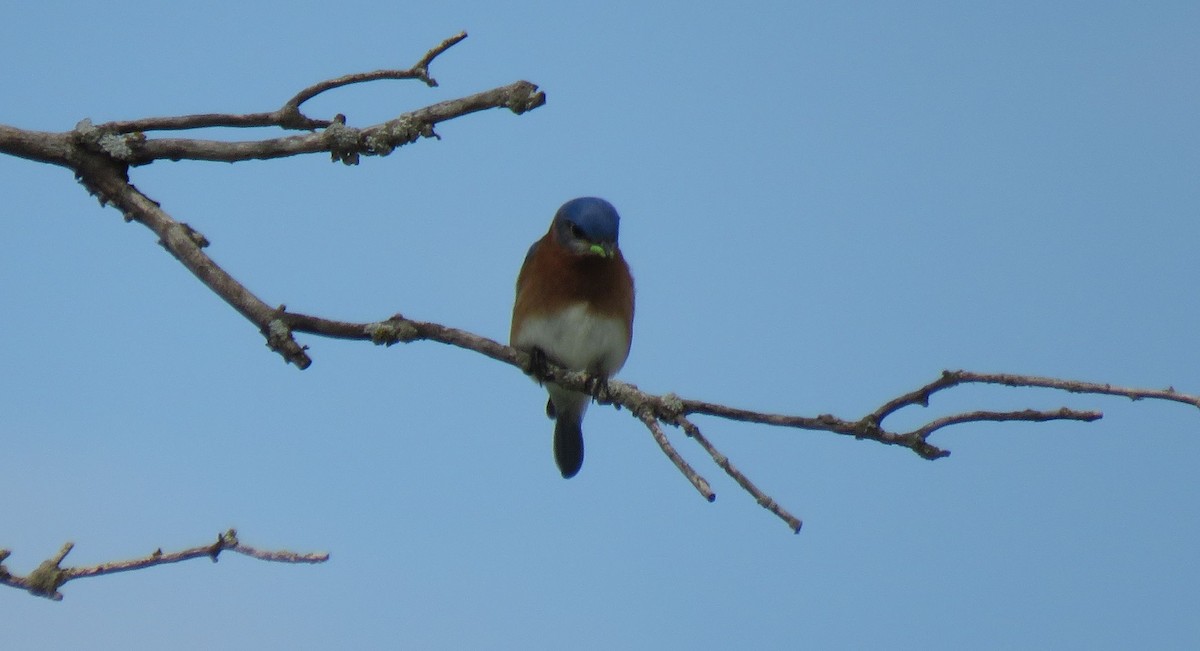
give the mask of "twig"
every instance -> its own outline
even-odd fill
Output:
[[[716,495],[711,489],[707,480],[701,476],[679,455],[666,436],[654,413],[650,410],[642,410],[637,416],[646,426],[664,453],[676,467],[692,484],[696,489],[707,501],[712,502],[716,499]]]
[[[287,102],[281,110],[285,113],[292,112],[298,113],[299,106],[319,94],[342,86],[379,80],[387,80],[418,79],[430,87],[438,87],[437,81],[430,76],[428,67],[436,57],[454,45],[467,38],[467,32],[462,32],[446,39],[426,53],[414,66],[404,70],[380,70],[372,72],[351,74],[317,83],[302,90]]]
[[[316,83],[300,91],[275,111],[245,114],[202,114],[179,116],[145,118],[134,120],[109,122],[98,126],[101,130],[116,134],[124,134],[140,132],[220,127],[239,128],[275,126],[288,129],[309,130],[328,127],[334,121],[308,118],[298,110],[301,104],[324,92],[348,85],[381,80],[393,80],[416,79],[431,87],[436,87],[438,82],[429,75],[429,66],[436,57],[468,37],[465,31],[444,40],[428,52],[409,69],[392,69],[350,74]]]
[[[796,534],[802,529],[802,520],[789,512],[762,491],[732,464],[726,455],[719,452],[700,431],[696,425],[681,415],[675,422],[708,453],[715,463],[725,471],[740,486],[754,498],[757,503],[784,521]]]
[[[1030,409],[1004,412],[988,411],[975,411],[957,414],[937,419],[915,430],[911,434],[920,438],[924,439],[937,430],[948,426],[972,422],[990,421],[994,422],[1015,421],[1043,422],[1054,420],[1074,420],[1089,422],[1102,418],[1102,413],[1097,411],[1082,411],[1072,410],[1064,407],[1057,410],[1049,411],[1042,411]]]
[[[946,387],[967,383],[998,384],[1013,387],[1031,387],[1057,389],[1073,393],[1108,395],[1124,397],[1134,400],[1151,399],[1173,401],[1200,408],[1200,396],[1179,393],[1172,386],[1165,389],[1147,389],[1120,387],[1105,383],[1086,382],[1036,376],[995,373],[979,373],[963,370],[945,371],[942,379]]]
[[[62,567],[62,562],[73,547],[73,543],[67,542],[57,554],[43,562],[29,575],[22,577],[9,572],[2,562],[10,555],[9,550],[0,550],[0,584],[27,590],[32,594],[58,601],[64,598],[58,588],[72,580],[142,569],[204,557],[216,562],[223,551],[231,551],[264,561],[297,564],[310,564],[323,563],[329,559],[329,553],[300,553],[284,550],[262,550],[240,543],[235,530],[231,529],[218,535],[216,542],[175,552],[165,553],[160,548],[145,557],[104,563],[92,566]]]

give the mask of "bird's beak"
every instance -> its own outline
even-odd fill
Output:
[[[590,252],[604,258],[610,258],[614,256],[615,252],[613,246],[608,244],[597,244],[599,243],[590,245],[589,252]]]

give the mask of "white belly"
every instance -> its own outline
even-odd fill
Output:
[[[540,348],[550,357],[572,369],[597,371],[610,376],[621,368],[626,358],[629,344],[624,323],[618,318],[598,318],[589,314],[584,303],[578,303],[552,317],[540,316],[526,319],[513,345],[520,349]]]

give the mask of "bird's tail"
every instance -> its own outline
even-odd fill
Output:
[[[582,420],[581,415],[564,414],[560,412],[556,420],[553,444],[553,451],[558,468],[564,478],[571,478],[578,473],[582,465],[584,454],[584,445],[581,424]]]

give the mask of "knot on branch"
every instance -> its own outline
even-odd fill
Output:
[[[136,149],[147,140],[143,132],[137,132],[122,134],[96,125],[88,118],[83,118],[75,127],[73,132],[76,142],[91,151],[103,154],[112,159],[126,163],[132,162],[136,157]]]
[[[546,101],[545,93],[539,90],[538,85],[522,80],[514,85],[514,89],[505,105],[509,110],[518,115],[544,105]]]
[[[648,424],[652,422],[657,422],[659,419],[653,406],[652,407],[649,403],[643,402],[633,410],[633,415],[642,421]]]
[[[398,314],[387,320],[366,324],[364,330],[374,344],[389,346],[398,343],[409,343],[419,338],[419,332],[413,324]]]
[[[286,129],[301,130],[313,130],[330,126],[330,121],[313,119],[306,116],[299,110],[298,104],[293,103],[294,99],[279,109],[276,114],[278,126]]]
[[[202,234],[186,223],[181,222],[180,225],[183,228],[187,238],[193,242],[198,248],[205,248],[210,245],[210,241]]]
[[[388,121],[367,133],[364,139],[366,153],[373,155],[385,156],[391,153],[397,148],[416,141],[420,138],[439,138],[430,122],[416,120],[408,116],[403,116]]]
[[[210,242],[204,235],[197,231],[187,223],[179,222],[168,229],[167,239],[173,240],[169,242],[165,239],[160,239],[157,243],[161,246],[176,259],[180,259],[180,252],[177,245],[183,240],[189,242],[198,248],[204,248],[209,246]],[[130,217],[125,217],[129,221]]]
[[[71,167],[75,172],[75,178],[83,184],[91,195],[97,197],[102,207],[106,206],[113,201],[114,190],[111,184],[107,186],[100,180],[106,176],[114,176],[128,184],[128,160],[132,155],[132,151],[121,137],[109,130],[94,125],[89,118],[85,118],[79,122],[70,134],[70,141],[72,145],[67,154]],[[140,143],[145,140],[143,134],[137,134]],[[126,215],[126,221],[131,221],[131,217]]]
[[[330,124],[323,130],[323,136],[328,143],[332,161],[340,161],[347,165],[356,165],[359,161],[361,131],[345,125],[345,115],[338,114]]]
[[[233,549],[238,547],[239,543],[236,530],[231,528],[225,532],[218,534],[216,541],[210,546],[208,551],[211,559],[214,563],[218,561],[220,553],[227,549]]]
[[[66,573],[53,560],[45,560],[26,578],[27,589],[31,594],[53,598],[58,594],[58,589],[66,580]]]
[[[285,362],[292,363],[302,370],[311,365],[311,360],[305,351],[307,347],[299,345],[292,336],[292,330],[283,318],[286,307],[281,305],[276,311],[276,317],[269,322],[263,333],[267,339],[267,346],[273,351],[280,354],[284,357]]]
[[[284,340],[290,340],[291,336],[291,330],[282,319],[277,318],[268,323],[268,344],[274,349],[282,346]]]
[[[933,445],[926,442],[924,438],[919,438],[916,440],[912,441],[910,447],[918,456],[930,461],[950,456],[951,451]]]
[[[662,396],[659,402],[659,410],[664,420],[673,421],[684,415],[684,404],[682,400],[679,396],[672,392]]]
[[[49,598],[55,600],[62,600],[62,595],[58,592],[58,588],[71,578],[70,574],[65,570],[61,568],[61,563],[73,547],[73,543],[67,542],[55,556],[42,562],[37,568],[26,577],[24,584],[27,590],[32,594]]]
[[[854,435],[856,439],[861,440],[866,439],[877,440],[881,440],[885,433],[874,416],[870,415],[857,422],[854,426]]]

